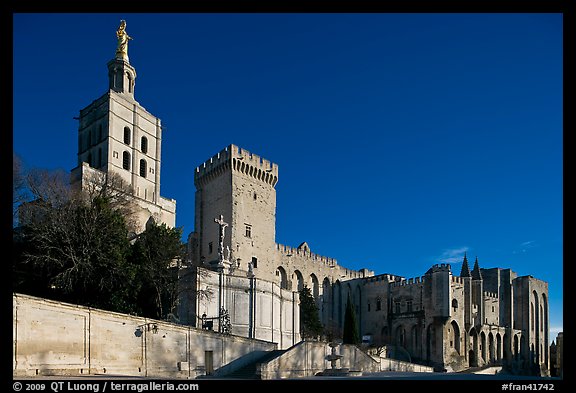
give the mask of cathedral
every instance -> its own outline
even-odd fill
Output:
[[[299,290],[306,286],[310,289],[318,307],[320,319],[326,330],[337,336],[342,332],[346,302],[350,298],[358,318],[358,328],[364,345],[371,347],[388,347],[390,354],[407,361],[429,365],[440,371],[456,371],[489,365],[501,365],[512,371],[549,376],[549,312],[547,283],[532,276],[519,276],[508,268],[482,268],[476,257],[471,270],[468,258],[464,255],[461,272],[454,272],[449,264],[432,265],[422,276],[409,278],[391,274],[377,274],[367,269],[353,270],[340,265],[335,259],[314,253],[307,242],[292,246],[275,243],[276,187],[279,177],[279,165],[231,143],[194,169],[195,199],[194,231],[188,235],[186,260],[181,272],[181,297],[177,311],[179,323],[229,334],[277,343],[281,350],[300,342]],[[177,201],[160,196],[162,127],[159,119],[144,109],[135,99],[136,70],[129,62],[126,26],[124,21],[117,32],[118,40],[116,55],[108,64],[109,88],[105,94],[80,111],[78,134],[78,166],[72,170],[72,182],[85,188],[96,177],[115,172],[132,188],[138,221],[137,231],[143,231],[149,219],[175,227]]]

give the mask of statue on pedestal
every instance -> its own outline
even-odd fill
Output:
[[[118,39],[118,43],[116,51],[116,58],[121,59],[128,61],[128,41],[132,39],[127,33],[125,29],[126,29],[126,21],[121,19],[120,25],[116,33]]]

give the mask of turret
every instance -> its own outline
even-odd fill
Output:
[[[463,280],[464,286],[464,321],[466,330],[467,332],[472,325],[473,321],[472,308],[473,310],[472,301],[472,279],[470,269],[468,263],[467,257],[465,253],[461,270],[460,276]]]
[[[460,277],[471,277],[471,273],[469,267],[467,257],[465,252],[461,270]]]
[[[484,323],[484,319],[483,282],[482,275],[479,266],[478,258],[476,257],[473,269],[471,273],[472,283],[471,287],[472,289],[472,312],[475,326],[481,325]]]
[[[214,224],[214,219],[222,215],[224,220],[230,224],[229,231],[230,235],[225,240],[224,248],[230,250],[231,258],[241,270],[247,271],[250,263],[254,274],[259,277],[258,270],[271,263],[267,257],[275,251],[275,223],[276,195],[275,186],[278,180],[278,166],[263,158],[235,145],[230,145],[196,168],[194,175],[194,183],[196,187],[196,217],[195,228],[198,245],[196,256],[204,266],[217,258],[217,228]],[[266,266],[269,271],[275,271],[275,266]]]
[[[451,272],[451,265],[442,263],[433,266],[425,273],[424,288],[425,296],[427,304],[426,309],[431,311],[433,317],[443,324],[450,316]]]

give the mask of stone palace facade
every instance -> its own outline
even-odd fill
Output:
[[[275,241],[276,187],[279,177],[279,165],[234,145],[229,145],[195,169],[195,231],[188,236],[189,259],[182,275],[183,290],[179,313],[180,323],[278,343],[278,348],[287,348],[301,341],[298,290],[307,285],[317,302],[322,323],[334,331],[342,330],[346,299],[350,296],[358,316],[359,330],[367,345],[392,347],[396,356],[434,366],[438,370],[456,370],[492,364],[540,374],[549,374],[549,316],[547,283],[531,276],[520,276],[506,268],[481,268],[477,258],[471,270],[466,256],[459,275],[447,264],[434,265],[420,277],[408,278],[390,274],[376,275],[368,269],[352,270],[338,264],[335,259],[315,254],[305,242],[296,247],[279,244]],[[176,201],[160,196],[160,176],[162,129],[160,119],[146,111],[134,98],[136,72],[127,57],[127,46],[119,44],[117,56],[108,63],[109,89],[105,94],[80,111],[78,135],[78,167],[72,170],[72,180],[84,186],[95,175],[116,172],[133,188],[133,199],[138,209],[139,230],[143,230],[150,217],[173,227],[176,221]]]

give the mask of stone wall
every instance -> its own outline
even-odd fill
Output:
[[[278,357],[266,363],[259,364],[257,372],[262,380],[271,379],[296,378],[313,376],[321,372],[330,367],[330,362],[326,360],[326,356],[332,352],[327,342],[306,341],[302,341],[289,349],[284,353]],[[380,366],[379,362],[363,352],[356,346],[344,344],[337,347],[337,353],[343,356],[337,363],[337,368],[346,368],[352,371],[369,372],[376,372],[380,371]]]
[[[208,321],[212,321],[212,329],[219,331],[218,323],[219,306],[224,307],[229,314],[232,331],[235,335],[278,343],[279,349],[286,349],[300,341],[300,320],[299,297],[298,293],[280,288],[276,283],[234,274],[243,274],[237,271],[232,274],[224,274],[221,278],[217,272],[201,268],[193,268],[188,276],[194,281],[190,287],[213,294],[209,297],[195,296],[195,290],[189,291],[188,295],[181,304],[179,312],[181,322],[202,328],[202,315]]]
[[[383,371],[409,372],[426,372],[430,373],[434,372],[433,367],[402,361],[394,359],[386,358],[380,358],[380,370]]]
[[[13,376],[58,375],[92,375],[96,374],[180,378],[191,378],[208,373],[216,375],[229,373],[249,363],[267,351],[275,350],[277,346],[273,343],[230,335],[224,335],[213,332],[151,319],[100,310],[18,294],[13,294]]]

